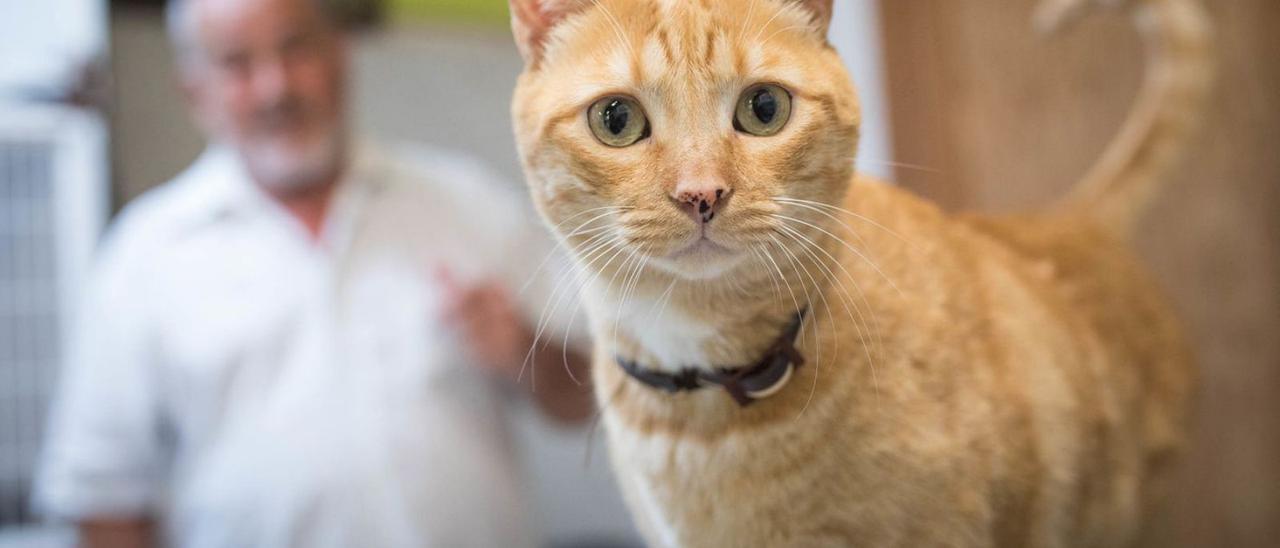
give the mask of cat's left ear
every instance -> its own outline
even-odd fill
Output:
[[[529,65],[535,65],[542,55],[546,39],[552,29],[568,16],[590,5],[589,0],[509,0],[513,32],[517,46],[522,56]]]
[[[825,36],[829,29],[832,18],[833,8],[833,0],[791,0],[801,5],[813,15],[813,20],[821,34]]]

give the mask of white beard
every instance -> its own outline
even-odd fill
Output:
[[[344,160],[345,134],[340,131],[331,131],[299,147],[275,142],[253,146],[252,150],[241,150],[248,169],[256,182],[268,191],[284,193],[300,190],[325,181],[336,173]]]

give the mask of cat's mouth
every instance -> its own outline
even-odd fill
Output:
[[[711,240],[711,239],[704,234],[698,237],[690,244],[668,255],[668,258],[677,260],[687,258],[695,257],[704,258],[716,256],[728,256],[733,254],[732,250]]]
[[[655,266],[659,266],[689,279],[707,279],[722,275],[740,264],[745,254],[715,241],[702,234],[688,244],[655,262]]]

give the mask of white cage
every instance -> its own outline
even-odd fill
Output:
[[[29,509],[30,483],[45,426],[47,410],[65,343],[64,338],[91,254],[106,219],[109,192],[105,132],[99,117],[68,107],[0,102],[0,527],[28,523],[32,518]]]

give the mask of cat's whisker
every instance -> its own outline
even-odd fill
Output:
[[[750,298],[751,294],[748,288],[744,287],[740,278],[736,276],[731,277],[726,277],[725,281],[729,287],[737,297],[743,297]]]
[[[569,336],[573,331],[577,313],[581,303],[581,299],[578,300],[566,326],[561,343],[562,355],[562,364],[565,371],[573,383],[580,388],[583,384],[577,377],[570,366],[568,356]]]
[[[790,235],[791,239],[804,239],[797,242],[802,245],[802,250],[811,258],[824,275],[829,287],[833,287],[841,291],[838,295],[852,323],[857,323],[849,304],[851,298],[833,270],[825,264],[817,254],[812,251],[810,247],[814,248],[825,253],[825,251],[803,235],[784,225],[779,225],[778,229]],[[833,263],[836,260],[832,257]]]
[[[577,313],[581,309],[582,303],[581,297],[573,306],[573,310],[570,316],[570,328],[564,332],[564,347],[568,347],[568,336],[571,332],[573,322],[577,317]],[[595,271],[597,272],[588,279],[584,280],[579,285],[579,293],[581,293],[581,289],[599,278],[600,271]],[[564,356],[564,369],[568,370],[568,355]],[[571,378],[577,380],[575,375],[570,373]],[[672,282],[672,287],[675,287],[675,282]],[[626,265],[625,261],[622,265]]]
[[[626,304],[629,284],[629,280],[633,274],[633,269],[640,265],[640,260],[638,252],[633,248],[619,270],[626,272],[623,276],[621,290],[618,294],[617,310],[615,311],[612,332],[612,348],[617,348],[617,337],[621,320]],[[614,283],[618,274],[616,271],[608,285],[611,291],[615,286]]]
[[[798,203],[792,203],[791,205],[821,214],[836,221],[839,225],[848,231],[849,235],[853,237],[858,245],[869,253],[872,248],[861,234],[846,223],[840,220],[820,209],[811,207],[807,207]],[[799,220],[799,215],[794,219]]]
[[[559,231],[567,223],[583,216],[599,211],[607,211],[607,213],[596,217],[597,218],[613,213],[635,209],[631,206],[602,206],[600,207],[590,208],[576,213],[564,219],[552,227],[552,231]],[[591,221],[578,226],[583,226]]]
[[[810,392],[796,419],[802,417],[816,392],[822,359],[822,348],[818,318],[815,311],[812,324],[811,332],[814,344],[815,352],[813,367],[814,374]],[[833,330],[835,326],[834,318],[830,311],[831,307],[816,279],[804,265],[802,260],[798,257],[786,246],[777,240],[777,236],[770,235],[786,255],[794,270],[798,266],[802,269],[813,285],[813,291],[817,293],[823,304],[823,307],[827,314]],[[806,289],[806,298],[809,302],[811,307],[813,306],[812,298]],[[787,234],[779,232],[782,236]],[[838,349],[832,351],[838,352]]]
[[[536,392],[536,368],[530,368],[543,334],[547,328],[567,293],[567,288],[572,287],[572,281],[577,274],[571,270],[561,277],[543,307],[535,333],[534,337],[517,377],[517,383],[522,381],[526,369],[531,370],[531,390]],[[615,257],[625,248],[624,243],[616,238],[606,240],[581,259],[584,264],[584,269],[589,267],[613,250],[619,250],[610,257]]]
[[[786,277],[779,265],[767,249],[762,248],[761,253],[769,262],[773,268],[773,272],[776,272],[781,286],[786,288],[796,310],[801,310],[797,296],[789,283],[787,283]],[[786,249],[771,232],[768,237],[780,248]],[[811,396],[816,390],[816,379],[818,375],[816,362],[814,368],[815,385],[811,389]]]
[[[574,230],[565,235],[565,240],[577,236],[583,236],[600,232],[600,231],[615,228],[611,225],[607,224],[589,228],[587,228],[585,223]],[[596,219],[591,219],[588,223],[592,222]]]
[[[579,246],[574,248],[575,252],[579,247],[586,248],[580,255],[579,262],[590,261],[595,254],[608,244],[615,242],[620,242],[615,235],[609,232],[607,232],[594,236]],[[556,283],[556,288],[558,288],[567,281],[571,280],[576,276],[576,272],[572,269],[567,269],[559,278]]]
[[[665,312],[669,304],[673,299],[675,285],[681,280],[673,277],[672,283],[669,289],[667,296],[661,301],[662,303],[657,314],[657,319],[660,320],[665,316]]]
[[[778,35],[784,32],[800,30],[810,30],[811,27],[804,25],[794,25],[796,26],[787,27],[774,32],[762,41],[761,44],[766,44]]]
[[[784,225],[778,225],[780,229],[790,232],[814,258],[816,263],[828,272],[828,280],[842,292],[841,300],[844,305],[853,326],[867,336],[875,338],[879,353],[884,356],[883,339],[879,337],[880,329],[867,319],[862,310],[853,299],[844,286],[839,281],[838,276],[807,248],[812,247],[825,255],[840,268],[858,293],[870,313],[874,313],[874,309],[858,286],[857,281],[838,259],[802,233]],[[875,360],[867,343],[862,345],[872,375],[873,387],[878,403],[880,396],[880,390]],[[857,319],[853,318],[856,311]]]
[[[627,304],[638,287],[645,269],[648,265],[649,257],[647,254],[639,254],[639,259],[632,275],[629,283],[624,282],[625,286],[624,292],[620,304],[620,312],[615,319],[614,332],[615,348],[616,346],[616,341],[622,310],[626,309]]]
[[[848,280],[858,292],[863,303],[867,305],[868,309],[873,309],[863,293],[857,282],[857,278],[848,270],[842,262],[824,248],[819,245],[800,231],[787,226],[785,221],[777,226],[783,229],[792,231],[810,245],[825,255],[842,270]]]
[[[580,255],[588,253],[596,247],[603,241],[615,238],[615,235],[609,230],[604,230],[591,236],[584,240],[579,244],[572,247],[571,251]],[[602,227],[608,229],[612,229],[612,227]]]
[[[869,224],[884,231],[915,250],[918,246],[898,233],[863,215],[828,203],[789,197],[774,197],[775,201],[809,209],[819,212],[840,223],[853,234],[857,234],[851,227],[829,213],[822,211],[824,209],[845,214]]]
[[[572,332],[575,321],[582,304],[582,300],[580,297],[581,290],[585,282],[581,280],[581,276],[575,272],[570,271],[573,276],[569,282],[578,281],[577,287],[574,292],[579,294],[579,298],[575,299],[574,307],[571,313],[564,331],[561,343],[562,355],[562,364],[565,371],[571,380],[579,387],[583,384],[577,377],[570,367],[568,357],[569,337]],[[538,340],[535,335],[534,344],[535,348]]]
[[[855,163],[868,163],[872,164],[905,169],[939,175],[945,173],[939,169],[921,165],[891,161],[879,160],[862,157],[855,157],[850,160]]]
[[[764,31],[768,28],[771,23],[775,20],[784,12],[778,11],[769,19],[763,24],[754,36],[752,41],[758,43],[760,38]]]
[[[905,294],[901,290],[883,271],[876,263],[853,246],[837,235],[817,225],[799,219],[778,214],[774,216],[781,220],[793,222],[806,226],[819,231],[834,239],[861,259],[874,269],[900,296],[905,297]]]
[[[766,268],[766,271],[769,275],[774,291],[774,300],[781,300],[781,288],[779,284],[779,281],[772,271]],[[762,265],[766,266],[764,259],[761,255],[763,253],[758,245],[756,246],[751,246],[750,249],[756,260],[760,261]]]
[[[640,253],[640,260],[634,274],[631,282],[624,299],[629,300],[632,295],[639,289],[640,283],[650,260],[649,254]]]
[[[806,236],[804,236],[802,231],[797,230],[786,227],[785,220],[779,226],[793,230],[807,242],[831,259],[833,263],[837,265],[845,275],[850,283],[858,294],[863,303],[867,307],[868,311],[873,313],[874,309],[866,298],[865,294],[858,283],[857,279],[848,269],[845,265],[824,248],[818,245]],[[871,323],[864,318],[864,322],[867,326],[868,331],[873,331],[879,351],[883,354],[883,340],[878,329],[871,330]],[[854,303],[860,317],[863,316],[861,308]]]
[[[572,281],[578,274],[571,268],[562,273],[556,282],[551,293],[544,304],[535,331],[535,336],[517,379],[518,383],[523,377],[524,370],[535,353],[539,339],[558,309],[565,293],[565,288],[572,285]],[[606,238],[596,244],[591,244],[589,250],[582,254],[580,260],[594,262],[594,256],[603,249],[605,254],[613,246],[619,245],[617,241],[605,234]],[[589,247],[584,242],[583,247]]]
[[[569,326],[564,335],[563,347],[567,347],[568,336],[571,331],[573,323],[582,305],[582,299],[578,299],[571,314],[569,321]],[[594,283],[599,277],[603,269],[600,269],[595,272],[585,279],[581,280],[578,286],[578,292],[581,293],[582,288]],[[567,355],[564,357],[566,370],[568,368]],[[571,372],[570,374],[571,378],[577,379]],[[587,264],[585,268],[589,268],[591,264]],[[616,255],[621,252],[621,248]],[[625,266],[626,262],[622,264]]]
[[[786,288],[789,295],[794,306],[794,310],[801,310],[799,300],[791,286],[791,284],[787,283],[787,279],[785,275],[777,262],[767,250],[763,250],[762,254],[769,262],[778,276],[782,287]],[[779,243],[774,238],[774,243]],[[769,235],[772,239],[772,234]]]
[[[612,262],[626,250],[626,244],[620,240],[613,240],[608,248],[593,259],[584,263],[581,268],[576,291],[579,295],[586,286],[593,284]],[[580,297],[575,304],[570,319],[571,325],[583,301]],[[594,264],[604,258],[607,254],[608,256],[604,265],[592,272]],[[535,336],[534,346],[536,347],[539,338]],[[566,356],[565,361],[566,370],[568,368]],[[569,331],[566,331],[565,337],[566,341]],[[570,374],[576,381],[576,376]],[[616,279],[617,272],[613,275]],[[612,251],[612,255],[608,254]]]
[[[747,28],[755,12],[756,6],[758,0],[752,0],[748,10],[746,16],[743,21],[739,36],[746,36]]]
[[[605,16],[611,25],[616,36],[622,47],[627,50],[628,57],[634,57],[635,54],[631,45],[626,39],[625,32],[616,17],[609,11],[608,7],[598,0],[595,0],[594,4]]]
[[[651,323],[656,320],[655,311],[659,306],[663,306],[665,309],[665,304],[673,293],[676,285],[679,280],[677,277],[672,277],[672,281],[650,308],[646,315]]]
[[[593,212],[606,210],[608,211],[581,224],[565,236],[566,241],[575,235],[589,234],[597,230],[607,230],[612,227],[607,225],[587,232],[578,232],[592,222],[608,215],[629,209],[631,206],[603,206],[589,209],[570,216],[553,227],[553,231],[558,230],[567,222]],[[524,295],[550,261],[560,250],[554,247],[545,256],[522,286],[517,294]],[[571,246],[575,251],[578,246]]]

